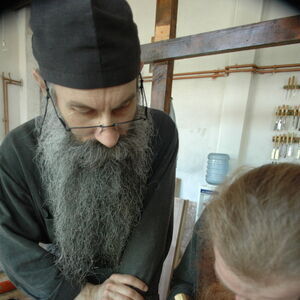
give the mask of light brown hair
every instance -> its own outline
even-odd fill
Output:
[[[275,165],[266,165],[254,169],[236,178],[220,187],[218,194],[214,195],[206,210],[206,222],[209,238],[219,251],[222,257],[231,270],[238,275],[261,285],[267,285],[272,282],[282,279],[300,279],[300,165],[284,163]]]

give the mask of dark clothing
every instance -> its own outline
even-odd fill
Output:
[[[203,219],[199,219],[196,223],[194,227],[192,238],[189,243],[180,262],[180,263],[174,271],[170,286],[170,292],[167,300],[173,300],[176,295],[182,293],[190,296],[191,300],[196,298],[199,260],[198,262],[199,254],[198,252],[202,247],[203,242],[199,233]]]
[[[73,299],[80,293],[80,288],[77,284],[66,281],[54,264],[54,256],[40,247],[39,243],[51,244],[53,240],[53,219],[43,195],[39,170],[34,160],[37,143],[37,134],[35,128],[35,120],[31,120],[12,131],[5,139],[0,149],[0,260],[6,273],[16,286],[22,289],[29,295],[35,299],[53,299],[64,300]],[[123,274],[130,274],[139,278],[149,286],[149,292],[145,295],[145,299],[158,299],[157,288],[163,262],[168,251],[172,234],[173,200],[176,159],[178,144],[177,130],[174,124],[166,114],[156,110],[151,110],[156,134],[152,141],[153,153],[152,169],[144,199],[144,206],[141,220],[130,236],[117,272]],[[111,271],[102,269],[96,269],[96,283],[101,283],[110,276]]]
[[[219,282],[214,271],[214,267],[215,257],[211,242],[206,238],[205,225],[205,209],[199,220],[196,222],[191,240],[179,265],[174,272],[171,283],[171,287],[168,300],[174,300],[175,295],[182,293],[188,295],[191,300],[197,299],[206,300],[231,300],[235,299],[234,295]]]

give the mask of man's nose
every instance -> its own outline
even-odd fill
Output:
[[[95,135],[96,140],[97,140],[102,144],[108,148],[110,148],[114,147],[117,143],[119,139],[120,135],[119,131],[114,127],[110,127],[106,128],[97,128]]]

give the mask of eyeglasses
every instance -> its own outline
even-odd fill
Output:
[[[102,130],[109,128],[114,128],[118,130],[126,131],[132,129],[140,123],[148,119],[148,111],[146,97],[143,84],[143,80],[141,74],[139,75],[140,81],[139,89],[142,101],[140,106],[138,104],[136,117],[134,119],[122,122],[115,123],[108,125],[101,125],[103,124],[92,126],[77,126],[69,127],[62,117],[60,116],[58,112],[55,104],[46,81],[45,80],[46,89],[47,97],[46,95],[47,100],[46,107],[43,119],[42,124],[43,125],[47,112],[48,103],[50,99],[54,108],[55,113],[57,117],[67,132],[71,132],[77,136],[88,136],[93,135],[96,129],[99,128]],[[42,126],[41,129],[42,132]]]
[[[68,127],[62,118],[60,116],[59,118],[64,127],[66,131],[72,132],[74,135],[79,136],[88,136],[93,135],[96,129],[100,127],[101,131],[108,128],[114,128],[121,131],[133,129],[138,124],[143,121],[147,120],[146,113],[147,108],[145,106],[143,116],[135,118],[135,119],[128,121],[121,122],[110,124],[112,125],[101,125],[103,124],[92,126],[86,126],[72,127]]]

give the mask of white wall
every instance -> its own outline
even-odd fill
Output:
[[[8,85],[9,115],[9,127],[12,129],[32,118],[39,113],[39,90],[37,86],[34,82],[31,75],[32,71],[37,65],[32,55],[31,46],[31,32],[28,25],[29,21],[30,12],[28,8],[17,11],[6,12],[0,16],[0,36],[1,40],[0,49],[0,73],[4,72],[6,77],[10,72],[12,80],[13,79],[22,81],[22,86]],[[3,96],[2,85],[1,83],[0,92],[0,118],[3,119]],[[0,140],[2,140],[4,136],[4,126],[2,121],[0,124]],[[5,48],[3,45],[5,42]]]
[[[255,75],[248,73],[232,74],[226,78],[210,79],[174,80],[172,94],[180,140],[180,146],[178,158],[177,177],[182,178],[181,197],[197,201],[199,196],[199,186],[205,183],[206,161],[207,154],[211,152],[227,152],[231,157],[231,169],[244,165],[257,165],[270,162],[271,142],[275,106],[284,104],[282,86],[286,83],[289,76],[296,75],[300,80],[300,72],[265,75]],[[0,24],[1,42],[4,37],[8,51],[3,51],[0,44],[0,72],[11,72],[13,79],[22,79],[24,87],[10,87],[9,91],[11,128],[39,114],[39,91],[31,76],[31,70],[36,66],[31,51],[31,33],[28,28],[29,12],[27,8],[1,16],[3,20]],[[297,14],[288,7],[274,0],[179,0],[177,36],[182,36],[237,26]],[[300,45],[287,46],[219,55],[176,61],[175,72],[187,72],[223,68],[228,65],[250,63],[260,65],[300,63]],[[154,34],[155,16],[155,1],[143,0],[127,0],[132,8],[135,20],[138,25],[141,44],[149,43]],[[152,84],[148,83],[145,87],[149,100]],[[145,65],[143,75],[148,75],[149,66]],[[293,100],[293,104],[300,104],[300,92],[298,98]],[[0,124],[0,137],[3,137],[3,124]],[[3,115],[3,108],[0,104],[0,119]],[[2,87],[0,87],[0,100],[2,97]]]
[[[207,79],[177,80],[173,82],[173,90],[172,94],[180,140],[180,146],[178,158],[177,177],[182,178],[181,197],[195,201],[199,199],[199,186],[205,184],[207,154],[211,152],[225,152],[231,156],[231,170],[243,165],[255,166],[270,162],[270,155],[272,147],[271,141],[275,106],[284,104],[282,86],[286,83],[289,76],[295,75],[300,79],[299,73],[280,73],[272,75],[254,75],[250,73],[231,74],[228,78]],[[213,0],[209,1],[201,0],[180,0],[179,4],[177,30],[177,37],[268,20],[298,14],[278,1],[271,0]],[[292,63],[300,63],[300,45],[295,45],[210,56],[176,61],[174,73],[196,71],[223,68],[228,65],[254,63],[258,65],[268,65]],[[154,32],[155,10],[155,1],[129,0],[139,29],[140,38],[142,43],[149,43]],[[146,90],[150,100],[151,85],[147,83]],[[148,75],[148,66],[146,65],[142,74]],[[295,104],[300,104],[300,99],[298,95],[298,100],[294,99]]]
[[[16,12],[11,12],[11,13],[0,15],[0,32],[1,36],[0,55],[0,73],[4,72],[5,77],[10,73],[12,78],[16,80],[20,80],[20,74],[18,66],[19,64],[19,58],[18,54],[19,52],[18,29],[18,23],[16,22],[17,16]],[[18,122],[20,113],[19,109],[20,87],[10,85],[8,86],[9,102],[9,117],[11,121],[10,124],[11,128],[15,127],[17,122]],[[0,118],[2,122],[4,115],[3,103],[2,99],[0,107]],[[5,123],[1,122],[0,131],[0,136],[3,137],[4,133],[4,124]],[[1,81],[0,94],[1,100],[3,97],[3,89]]]
[[[32,52],[31,37],[32,39],[32,32],[29,25],[30,17],[30,12],[29,7],[18,11],[19,35],[19,55],[20,59],[19,68],[21,76],[23,79],[23,84],[24,88],[21,95],[20,102],[20,123],[23,123],[30,119],[34,118],[35,116],[39,115],[40,109],[40,92],[38,86],[32,76],[32,71],[38,67],[37,63],[34,58]]]

